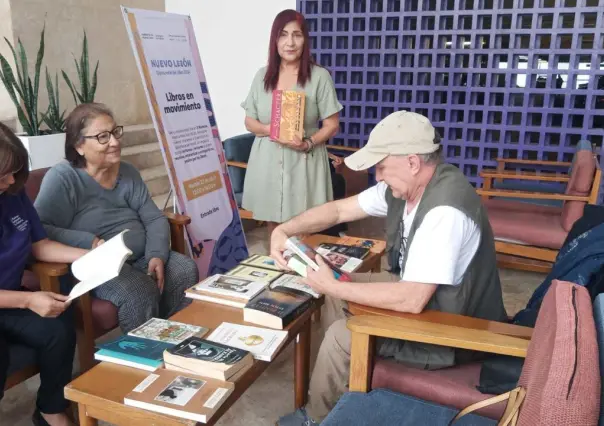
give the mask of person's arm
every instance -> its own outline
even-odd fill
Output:
[[[265,137],[270,135],[270,124],[263,124],[258,120],[252,117],[246,116],[244,121],[245,127],[249,132],[254,133],[258,137]]]
[[[322,125],[319,131],[314,134],[310,138],[312,142],[313,146],[315,146],[326,143],[330,139],[337,135],[339,131],[339,113],[336,113],[322,120]]]
[[[42,291],[34,292],[0,290],[0,309],[29,309],[36,313],[42,317],[56,317],[62,313],[70,304],[67,300],[68,296]]]
[[[135,210],[136,210],[145,229],[146,238],[145,251],[145,257],[149,260],[155,258],[160,258],[164,264],[169,257],[170,245],[170,230],[169,223],[163,212],[161,212],[152,199],[147,187],[140,174],[134,167],[122,163],[122,168],[129,171],[125,172],[123,177],[128,177],[133,187],[131,192],[130,190],[131,198],[128,204]]]
[[[50,239],[65,244],[65,245],[87,249],[91,248],[97,236],[88,232],[69,229],[73,220],[75,212],[75,190],[55,168],[51,168],[46,174],[43,180],[37,197],[34,204],[39,216]]]
[[[287,263],[282,255],[286,248],[285,245],[288,238],[297,235],[318,232],[343,222],[348,222],[362,219],[369,216],[361,207],[358,200],[358,195],[340,200],[333,201],[313,208],[276,227],[270,238],[270,254],[282,267],[286,268]]]
[[[48,239],[44,239],[32,244],[32,252],[36,260],[47,262],[68,263],[72,263],[76,260],[90,251],[91,250],[74,247],[71,247]]]

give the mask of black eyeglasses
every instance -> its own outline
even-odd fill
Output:
[[[111,131],[105,131],[100,133],[96,135],[87,136],[83,136],[84,139],[97,139],[101,145],[107,144],[110,140],[112,135],[117,139],[120,139],[123,135],[123,126],[117,126]]]

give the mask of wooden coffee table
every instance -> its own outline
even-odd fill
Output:
[[[105,362],[102,362],[74,380],[65,387],[65,397],[78,404],[80,425],[85,426],[97,425],[97,419],[118,425],[138,426],[159,425],[195,425],[194,421],[179,418],[124,405],[124,397],[151,373],[138,369]],[[295,355],[294,364],[295,408],[305,406],[308,390],[310,362],[311,320],[312,316],[320,313],[320,309],[323,304],[323,297],[314,301],[310,308],[286,328],[288,335],[286,342],[273,359],[277,357],[290,343],[295,342]],[[207,327],[210,333],[223,322],[258,326],[243,321],[243,309],[196,300],[192,304],[170,318],[175,321]],[[252,367],[240,377],[236,379],[234,391],[207,424],[215,424],[220,418],[256,380],[268,367],[271,363],[255,360]],[[363,262],[360,271],[379,271],[380,259],[386,246],[383,241],[375,240],[377,243]],[[308,244],[316,247],[319,243],[342,243],[343,239],[318,234],[304,238]]]

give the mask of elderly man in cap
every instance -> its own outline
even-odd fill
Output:
[[[282,266],[286,266],[282,256],[287,238],[298,234],[315,233],[339,223],[362,219],[369,216],[386,217],[387,254],[390,265],[390,275],[356,276],[354,282],[338,282],[319,257],[320,271],[308,271],[307,284],[326,296],[323,318],[326,333],[321,345],[310,383],[309,402],[306,407],[279,419],[279,426],[318,424],[327,414],[347,388],[349,372],[351,335],[346,326],[346,301],[402,312],[417,313],[429,309],[504,322],[506,317],[496,262],[493,234],[480,199],[473,188],[458,168],[441,162],[440,138],[427,117],[411,112],[398,111],[383,119],[373,130],[365,147],[345,160],[348,167],[354,170],[362,170],[375,166],[377,184],[356,196],[315,207],[277,227],[271,237],[271,254]],[[468,361],[473,357],[472,353],[439,346],[383,338],[377,345],[377,354],[422,369],[437,369]]]

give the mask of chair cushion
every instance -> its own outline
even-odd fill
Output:
[[[366,394],[354,392],[344,394],[333,409],[320,425],[325,426],[388,426],[395,425],[399,426],[414,425],[445,426],[457,414],[457,410],[391,391],[382,389],[376,389]],[[462,417],[454,426],[493,426],[498,423],[494,420],[472,414]]]
[[[25,189],[26,193],[32,202],[34,202],[39,192],[42,181],[45,175],[49,168],[45,168],[41,169],[30,171],[27,181],[25,185]]]
[[[246,133],[229,138],[224,141],[223,146],[225,153],[226,160],[229,161],[248,162],[252,146],[256,136],[252,133]]]
[[[565,194],[569,195],[588,196],[591,190],[593,183],[594,175],[596,167],[596,161],[592,152],[587,150],[581,150],[576,153],[573,167],[569,182],[566,189]],[[582,216],[584,207],[586,203],[581,201],[565,201],[562,216],[562,225],[565,230],[569,231],[577,220]]]
[[[372,389],[385,388],[421,399],[431,401],[441,405],[462,409],[474,403],[492,396],[480,392],[475,388],[479,383],[481,363],[473,363],[437,370],[422,370],[409,367],[391,360],[379,359],[374,366],[372,381]],[[505,409],[505,403],[500,403],[481,410],[477,413],[495,419],[499,419]]]
[[[594,318],[597,335],[599,354],[599,362],[600,372],[604,371],[604,294],[601,294],[596,297],[594,305]],[[601,384],[600,398],[601,404],[598,426],[604,426],[604,410],[602,406],[602,401],[604,401],[604,380]]]
[[[102,299],[93,298],[92,299],[91,305],[93,324],[96,336],[94,337],[98,337],[115,328],[119,325],[117,308],[112,303]]]
[[[242,202],[243,192],[235,192],[234,194],[235,200],[237,204],[238,208],[241,208]]]
[[[599,416],[600,398],[600,378],[599,359],[593,311],[589,294],[585,288],[568,282],[554,280],[543,301],[529,347],[519,384],[528,391],[519,418],[519,426],[550,425],[564,426],[577,425],[595,425]]]
[[[487,210],[490,223],[496,238],[509,239],[522,242],[528,245],[558,249],[562,246],[568,232],[562,227],[561,218],[561,208],[494,199],[488,199],[483,202]]]
[[[8,376],[29,366],[36,364],[36,352],[31,348],[23,345],[17,344],[9,344],[9,364],[7,377]]]

